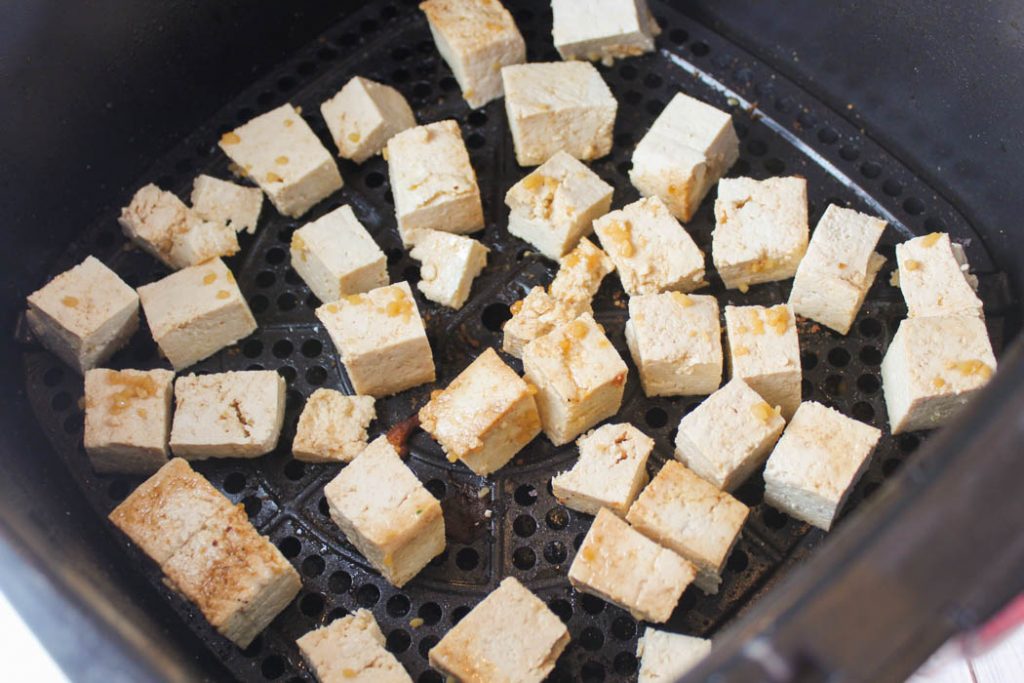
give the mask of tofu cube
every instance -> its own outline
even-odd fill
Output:
[[[536,398],[544,433],[554,445],[559,446],[569,442],[599,422],[616,414],[621,406],[627,373],[627,366],[591,315],[586,313],[527,344],[523,352],[524,378],[539,389]]]
[[[896,246],[896,256],[899,269],[899,285],[907,304],[909,318],[950,315],[968,315],[983,316],[983,306],[975,291],[977,284],[976,278],[970,275],[966,257],[961,246],[950,241],[947,233],[932,233],[906,242]]]
[[[654,446],[654,440],[628,423],[605,424],[585,434],[576,441],[580,456],[572,468],[553,477],[551,483],[554,495],[568,508],[595,516],[601,508],[607,508],[623,518],[648,478],[645,465]]]
[[[356,217],[350,205],[345,205],[301,227],[293,233],[290,249],[292,267],[322,302],[332,302],[344,296],[368,291],[389,284],[386,256]]]
[[[984,321],[973,314],[919,318],[909,318],[902,321],[882,361],[881,368],[884,395],[893,434],[939,427],[948,422],[988,381],[996,368],[996,361]]]
[[[873,250],[887,225],[886,221],[830,204],[813,232],[806,254],[798,267],[790,295],[789,302],[795,313],[823,324],[841,334],[847,333],[885,259]]]
[[[542,430],[535,398],[536,390],[504,363],[492,348],[487,348],[442,391],[436,392],[419,413],[420,426],[441,444],[450,462],[460,460],[477,475],[485,476],[503,467]]]
[[[666,683],[679,680],[710,653],[712,645],[710,640],[658,630],[649,627],[644,630],[644,636],[638,641],[637,656],[640,660],[638,683]]]
[[[351,681],[355,683],[412,683],[412,679],[392,653],[387,650],[385,637],[371,612],[365,609],[359,609],[352,614],[335,620],[328,625],[309,632],[295,641],[309,668],[320,683],[332,683],[336,681]]]
[[[373,396],[347,396],[333,389],[320,388],[313,392],[307,401],[299,418],[292,449],[293,457],[298,460],[321,463],[338,462],[349,462],[367,446],[367,428],[376,415]]]
[[[807,249],[809,237],[806,180],[800,176],[770,178],[760,181],[749,178],[724,178],[719,182],[715,210],[716,225],[712,237],[712,254],[714,265],[726,288],[745,292],[750,285],[787,279],[794,276]]]
[[[789,420],[800,405],[802,373],[798,336],[795,318],[789,305],[781,304],[768,308],[761,306],[725,306],[725,316],[731,378],[741,378],[771,406],[780,408],[782,417]]]
[[[724,491],[732,491],[763,465],[785,426],[785,419],[742,379],[737,376],[711,395],[680,421],[675,441],[675,457],[702,478]]]
[[[598,291],[605,276],[614,271],[615,267],[608,255],[586,238],[581,238],[577,246],[560,260],[560,266],[550,286],[550,293],[553,297],[569,302],[583,310],[589,310],[593,298]]]
[[[591,61],[600,61],[609,66],[617,59],[636,56],[653,51],[655,47],[654,39],[661,31],[649,9],[646,0],[593,0],[587,4],[582,4],[575,0],[552,0],[553,25],[552,34],[554,44],[561,57],[566,60],[583,59]]]
[[[414,113],[403,95],[395,88],[361,77],[357,76],[350,79],[337,94],[322,103],[320,109],[340,156],[360,164],[382,151],[388,140],[396,134],[416,125]]]
[[[591,313],[590,302],[568,301],[557,298],[549,294],[543,287],[534,286],[524,299],[514,302],[510,308],[512,316],[503,326],[503,351],[517,358],[522,358],[525,347],[531,341],[549,333],[557,327],[569,323],[583,313]]]
[[[715,391],[722,382],[723,360],[718,303],[714,296],[694,295],[674,291],[658,294],[647,294],[629,297],[629,318],[625,326],[625,334],[628,347],[638,369],[645,396],[705,395]]]
[[[570,641],[569,632],[560,619],[538,598],[513,577],[505,577],[499,586],[478,604],[429,651],[429,664],[444,674],[460,681],[487,681],[491,683],[541,683],[553,669],[558,658]]]
[[[152,474],[168,462],[168,436],[170,431],[173,372],[159,369],[149,371],[93,369],[86,372],[84,388],[85,400],[84,446],[95,471],[102,473],[117,472],[136,474]]]
[[[634,529],[693,563],[696,568],[695,585],[707,594],[717,594],[721,582],[721,572],[740,534],[741,528],[749,513],[749,508],[729,494],[719,490],[677,461],[669,460],[662,468],[629,509],[626,519]]]
[[[881,434],[880,430],[851,418],[818,403],[809,401],[801,404],[769,457],[764,473],[765,487],[765,502],[791,516],[828,531],[850,492],[867,468]]]
[[[739,142],[733,126],[731,115],[680,92],[675,95],[640,141],[633,154],[630,181],[644,197],[656,196],[663,200],[673,215],[681,221],[689,221],[712,186],[721,179],[739,157]]]
[[[526,59],[525,43],[511,15],[498,0],[428,0],[418,5],[426,16],[438,51],[450,68],[462,91],[463,96],[470,108],[477,109],[504,94],[500,68],[508,65],[525,63]]]
[[[324,489],[332,520],[339,526],[346,537],[384,578],[397,587],[401,587],[422,570],[428,562],[443,551],[445,546],[445,526],[440,504],[404,463],[385,436],[380,436],[349,463]]]
[[[522,166],[535,166],[543,163],[561,150],[581,160],[597,159],[611,152],[613,130],[618,103],[595,67],[585,61],[523,64],[504,67],[501,72],[505,93],[505,105],[518,163]]]
[[[420,277],[417,287],[427,299],[456,310],[460,309],[469,297],[473,281],[485,267],[489,249],[472,238],[434,230],[424,230],[416,233],[414,246],[410,253],[411,257],[421,262]]]
[[[128,342],[139,326],[139,295],[115,273],[96,258],[89,256],[80,264],[57,276],[43,287],[27,297],[26,320],[39,342],[71,367],[83,374],[106,360]]]
[[[597,514],[569,569],[568,577],[573,587],[582,592],[591,594],[627,610],[638,620],[661,624],[669,619],[686,587],[695,579],[696,571],[693,565],[675,552],[652,541],[607,509],[601,509]]]
[[[505,201],[510,210],[508,232],[530,243],[544,255],[556,261],[575,247],[582,237],[591,233],[593,220],[609,211],[614,189],[585,165],[564,151],[558,151],[536,169],[510,188],[506,194]]]
[[[202,375],[190,375],[179,377],[175,382],[176,407],[170,437],[170,447],[176,456],[194,460],[216,457],[256,457],[267,454],[276,447],[283,422],[285,399],[285,380],[275,371],[242,371]]]
[[[202,264],[183,269],[156,282],[140,287],[138,293],[153,338],[176,370],[185,368],[248,336],[257,329],[257,324],[231,272],[219,258]]]
[[[630,204],[617,211],[613,211],[594,221],[594,227],[606,252],[615,264],[624,290],[631,296],[669,291],[689,292],[706,285],[704,255],[680,223],[672,216],[664,202],[659,197],[650,197]]]
[[[296,109],[290,104],[286,104],[256,117],[233,131],[223,134],[218,145],[244,174],[259,185],[280,214],[296,219],[344,185],[334,159]]]
[[[424,325],[408,282],[399,283],[375,289],[363,294],[354,294],[319,307],[315,313],[325,327],[338,351],[351,383],[357,394],[380,398],[435,380],[434,361]]]
[[[479,186],[457,123],[452,119],[407,129],[388,140],[385,154],[388,164],[390,183],[394,198],[398,231],[404,245],[410,246],[415,230],[430,229],[459,234],[472,233],[485,227]]]
[[[255,234],[263,203],[263,194],[259,188],[241,185],[202,174],[195,178],[191,196],[192,210],[203,220],[222,224],[231,228],[237,232],[245,231],[250,234]]]

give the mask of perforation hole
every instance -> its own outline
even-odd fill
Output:
[[[302,561],[302,573],[309,578],[313,578],[322,574],[326,566],[323,558],[318,555],[310,555]]]
[[[281,552],[286,558],[291,559],[299,555],[302,548],[301,542],[297,538],[289,536],[283,539],[279,542],[278,547]]]
[[[864,374],[859,377],[857,381],[858,389],[862,392],[868,394],[875,394],[880,388],[880,379],[874,375],[868,374]]]
[[[512,559],[514,565],[517,569],[525,571],[533,568],[536,563],[536,554],[533,549],[524,546],[516,549],[513,553]]]
[[[561,599],[554,599],[548,602],[548,606],[564,623],[568,623],[574,613],[571,605],[568,601]]]
[[[320,615],[324,609],[325,603],[324,598],[318,594],[312,593],[303,597],[300,602],[300,611],[305,615],[309,617],[315,617]]]
[[[514,496],[515,502],[521,506],[529,506],[534,504],[537,500],[538,495],[536,490],[531,484],[521,484],[515,491]]]
[[[275,655],[271,655],[263,660],[261,664],[261,672],[264,678],[271,680],[279,678],[285,672],[285,661],[281,656]]]
[[[567,551],[563,542],[557,541],[551,541],[545,545],[543,553],[545,559],[549,564],[558,565],[564,562],[567,558]]]
[[[294,459],[285,464],[284,473],[287,478],[292,481],[299,481],[306,475],[306,466],[304,462]]]
[[[357,603],[362,607],[368,608],[373,606],[380,600],[380,590],[374,584],[364,584],[357,589],[356,594]]]
[[[621,675],[626,676],[634,674],[638,667],[638,662],[636,656],[632,653],[623,651],[617,654],[614,660],[613,665],[615,672]]]
[[[818,363],[818,356],[812,351],[805,351],[801,353],[801,366],[804,371],[809,371],[814,369]]]
[[[654,407],[645,412],[645,421],[648,426],[655,429],[659,429],[667,425],[668,419],[668,415],[665,410],[658,407]]]
[[[535,519],[528,515],[520,515],[513,521],[513,530],[516,535],[522,538],[530,538],[536,531],[537,527],[537,523]]]
[[[338,594],[347,592],[351,588],[352,582],[352,578],[347,572],[339,570],[331,574],[328,580],[328,587],[331,592]]]
[[[442,616],[442,611],[439,605],[433,602],[429,602],[422,605],[419,609],[417,615],[424,620],[424,625],[433,625],[439,622]]]
[[[588,661],[583,664],[580,672],[582,683],[600,683],[604,681],[606,677],[606,672],[604,666],[600,662],[594,661]]]
[[[440,641],[436,636],[428,635],[421,640],[418,646],[418,650],[420,654],[424,659],[428,659],[429,651]],[[443,679],[439,674],[434,678],[427,679],[426,674],[433,674],[436,672],[428,672],[421,676],[418,680],[422,682],[428,680],[435,681],[438,683],[443,683]]]
[[[223,486],[226,493],[236,494],[240,492],[245,488],[246,482],[246,478],[244,474],[239,472],[233,472],[225,477]]]
[[[604,635],[599,629],[592,627],[586,627],[581,633],[578,640],[579,644],[585,649],[591,651],[599,650],[604,644]]]
[[[556,531],[564,529],[569,524],[569,514],[566,508],[558,506],[549,510],[545,516],[546,523],[549,528]]]
[[[447,488],[444,482],[438,479],[433,479],[426,482],[425,486],[430,493],[438,500],[443,500],[446,494]]]
[[[707,55],[710,51],[710,47],[705,43],[701,41],[696,41],[690,45],[690,50],[693,55],[697,57],[702,57]]]
[[[471,610],[471,608],[467,606],[459,606],[452,610],[451,617],[451,621],[453,626],[458,624]]]
[[[859,355],[860,360],[867,365],[874,366],[880,365],[882,361],[882,355],[878,348],[868,346],[870,347],[864,347],[860,350]]]
[[[407,632],[401,629],[397,629],[390,632],[386,638],[386,649],[390,652],[397,654],[404,652],[408,649],[411,644],[411,638]]]
[[[762,513],[762,518],[765,525],[770,529],[779,530],[786,526],[789,519],[787,514],[766,506]]]
[[[845,367],[849,364],[851,357],[848,351],[840,347],[837,347],[830,350],[828,354],[828,360],[831,365],[835,367]]]
[[[748,557],[744,551],[740,549],[736,549],[732,553],[727,561],[727,567],[729,570],[737,573],[742,572],[748,567],[749,563]]]
[[[472,548],[462,548],[456,555],[456,566],[461,570],[466,571],[470,571],[476,568],[479,564],[480,558],[478,552]]]

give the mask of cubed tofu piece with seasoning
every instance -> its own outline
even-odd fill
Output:
[[[907,304],[909,318],[950,315],[983,315],[983,305],[975,291],[977,284],[976,278],[969,274],[969,267],[962,246],[952,242],[947,233],[933,233],[905,242],[896,246],[896,256],[899,269],[899,285]]]
[[[739,143],[730,115],[681,92],[675,95],[638,144],[633,154],[629,180],[643,196],[657,196],[664,201],[673,215],[681,221],[690,221],[708,192],[739,158]]]
[[[526,62],[525,43],[511,15],[498,0],[428,0],[418,5],[426,16],[438,51],[451,70],[462,91],[463,97],[471,108],[476,109],[503,95],[502,67]]]
[[[477,475],[485,476],[503,467],[542,430],[535,398],[536,389],[525,381],[503,362],[493,349],[487,348],[442,391],[436,392],[419,413],[420,426],[440,443],[451,462],[460,460]]]
[[[461,308],[468,299],[473,281],[485,267],[489,249],[479,242],[469,237],[433,230],[424,230],[414,233],[414,245],[410,253],[411,257],[421,262],[420,277],[417,287],[427,299],[456,310]]]
[[[174,372],[158,369],[148,371],[134,370],[91,369],[85,373],[84,395],[85,399],[84,446],[94,469],[99,473],[116,472],[135,474],[151,474],[167,463]]]
[[[201,174],[195,178],[191,195],[192,209],[203,220],[219,223],[227,226],[238,232],[247,231],[250,235],[255,233],[263,203],[263,193],[259,188],[247,186]]]
[[[591,233],[594,219],[609,212],[614,189],[585,165],[564,151],[559,151],[508,190],[504,200],[510,210],[508,232],[528,242],[549,258],[557,260],[574,248],[582,237]]]
[[[554,445],[559,446],[569,442],[601,421],[616,414],[621,406],[627,373],[627,366],[591,314],[585,313],[574,320],[558,327],[526,345],[522,357],[526,380],[538,388],[537,401],[544,433]]]
[[[27,297],[26,321],[41,344],[81,374],[102,363],[128,342],[139,326],[139,296],[117,274],[94,257],[89,256],[80,264],[58,275],[43,287]]]
[[[506,112],[518,163],[522,166],[535,166],[543,163],[561,150],[582,161],[596,159],[607,155],[611,151],[613,130],[618,103],[595,67],[585,61],[524,64],[504,67],[501,73],[504,84]]]
[[[702,478],[725,491],[732,491],[763,465],[785,426],[785,419],[742,379],[737,377],[712,394],[680,421],[675,441],[675,457]]]
[[[609,66],[617,59],[636,56],[653,51],[655,47],[654,39],[661,31],[645,0],[591,0],[587,5],[574,0],[552,0],[553,25],[552,36],[555,47],[563,59],[599,61]]]
[[[511,318],[503,325],[503,351],[517,358],[522,358],[524,349],[528,343],[550,332],[559,326],[570,322],[583,313],[591,313],[590,301],[566,301],[550,295],[543,287],[534,286],[524,298],[513,303],[510,308]]]
[[[730,373],[732,378],[741,378],[773,407],[780,407],[782,418],[790,419],[800,404],[802,375],[798,334],[792,309],[785,303],[768,308],[761,306],[725,306],[725,315]]]
[[[879,429],[848,417],[837,411],[815,402],[808,401],[801,404],[769,457],[764,473],[766,503],[796,518],[827,531],[831,528],[847,497],[867,468],[881,433]]]
[[[376,416],[373,396],[347,396],[333,389],[319,388],[307,400],[299,419],[292,448],[294,459],[310,462],[349,462],[367,446],[367,428]]]
[[[389,284],[386,256],[356,217],[350,205],[345,205],[301,227],[293,233],[290,249],[292,267],[322,302],[332,302],[344,296],[368,291]]]
[[[309,668],[320,683],[338,683],[344,681],[356,683],[412,683],[412,679],[392,653],[387,650],[385,637],[371,612],[365,609],[360,609],[352,614],[335,620],[329,624],[309,632],[295,641]]]
[[[276,447],[283,423],[285,399],[285,380],[275,371],[241,371],[179,377],[175,382],[175,395],[176,407],[170,437],[170,447],[176,456],[194,460],[216,457],[256,457],[267,454]]]
[[[582,238],[573,250],[561,258],[559,268],[550,286],[550,294],[554,297],[571,303],[584,310],[589,309],[593,298],[598,291],[605,276],[614,271],[615,267],[608,255],[586,238]]]
[[[153,339],[176,370],[185,368],[248,336],[257,329],[257,324],[231,272],[220,259],[214,259],[203,264],[183,269],[156,282],[140,287],[138,293]]]
[[[641,660],[637,683],[671,683],[679,680],[710,653],[712,645],[710,640],[658,630],[647,627],[637,646],[637,658]]]
[[[395,88],[361,77],[357,76],[350,79],[337,94],[322,103],[320,109],[340,156],[360,164],[382,151],[388,140],[396,134],[416,125],[414,113],[403,95]]]
[[[885,260],[874,249],[886,226],[886,221],[830,204],[815,228],[806,253],[797,270],[790,295],[789,302],[795,313],[825,325],[841,334],[847,333],[861,307],[866,296]]]
[[[695,580],[696,570],[692,564],[675,552],[652,541],[607,509],[600,509],[569,569],[568,578],[576,590],[596,596],[629,611],[636,619],[662,624],[669,619],[686,587]]]
[[[292,104],[286,104],[252,119],[233,131],[223,134],[218,145],[247,177],[257,183],[280,214],[296,219],[343,186],[343,181],[333,157]]]
[[[716,225],[712,237],[712,258],[719,275],[727,288],[745,292],[750,285],[787,279],[794,276],[807,249],[809,238],[806,180],[801,176],[767,178],[760,181],[749,178],[724,178],[719,182],[715,210]]]
[[[429,664],[444,674],[460,681],[486,681],[490,683],[540,683],[553,670],[557,660],[570,641],[570,634],[560,619],[536,596],[513,577],[505,577],[499,586],[478,604],[429,651]]]
[[[445,527],[440,504],[405,464],[385,436],[380,436],[350,462],[324,489],[331,517],[348,539],[388,581],[397,587],[403,586],[445,548]]]
[[[707,594],[716,594],[721,584],[721,574],[749,513],[749,508],[729,494],[719,490],[677,461],[669,460],[662,468],[629,509],[626,519],[636,530],[691,562],[696,568],[695,585]]]
[[[430,229],[459,234],[472,233],[485,227],[477,176],[473,168],[458,125],[454,120],[445,120],[404,130],[390,139],[385,150],[395,207],[399,235],[406,246],[411,245],[414,231]]]
[[[625,326],[625,334],[628,347],[640,374],[641,383],[646,396],[705,395],[715,391],[722,382],[723,360],[718,303],[714,296],[694,295],[674,291],[658,294],[647,294],[630,297],[628,306],[629,318]]]
[[[989,380],[996,368],[996,361],[983,319],[971,314],[918,318],[909,318],[902,321],[882,361],[881,375],[892,434],[940,427],[950,420]]]
[[[319,307],[315,313],[325,327],[339,353],[355,393],[380,398],[435,380],[435,368],[430,344],[412,292],[406,281],[360,294],[353,294]]]
[[[569,508],[587,514],[596,515],[601,508],[607,508],[623,518],[648,478],[645,465],[654,446],[654,440],[628,423],[604,424],[577,439],[579,458],[572,468],[553,477],[550,483],[555,497]]]
[[[624,290],[631,296],[669,291],[689,292],[706,285],[704,255],[680,223],[672,216],[664,202],[660,198],[650,197],[635,202],[595,220],[594,227],[605,250],[614,263]]]

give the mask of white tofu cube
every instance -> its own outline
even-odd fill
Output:
[[[413,248],[410,253],[411,257],[421,262],[420,277],[417,287],[427,299],[456,310],[460,309],[469,297],[473,281],[485,267],[489,249],[472,238],[434,230],[426,230],[415,233]]]
[[[429,664],[446,675],[461,681],[487,681],[491,683],[540,683],[553,669],[558,658],[570,641],[569,632],[560,619],[538,598],[513,577],[505,577],[499,586],[478,604],[429,651]]]
[[[785,426],[785,419],[742,379],[737,377],[715,392],[680,421],[675,441],[675,457],[702,478],[725,491],[732,491],[763,465]]]
[[[430,229],[459,234],[472,233],[485,227],[479,186],[457,123],[452,119],[407,129],[393,137],[387,143],[385,157],[388,161],[389,178],[394,200],[399,234],[406,247],[412,243],[412,235],[417,230]]]
[[[450,462],[460,460],[477,475],[485,476],[503,467],[542,430],[535,397],[537,391],[504,363],[492,348],[487,348],[442,391],[436,392],[419,413],[420,426],[441,444]]]
[[[376,415],[373,396],[347,396],[335,390],[319,388],[309,397],[300,415],[292,448],[293,458],[309,462],[349,462],[367,446],[367,428]]]
[[[731,115],[680,92],[675,95],[637,145],[632,157],[631,182],[644,197],[657,196],[664,201],[673,215],[680,220],[689,222],[708,192],[739,158],[739,142],[733,126]]]
[[[138,293],[153,338],[176,370],[185,368],[246,337],[257,329],[257,324],[231,272],[219,258],[202,264],[183,269],[156,282],[140,287]]]
[[[644,630],[644,636],[638,641],[637,656],[640,660],[640,667],[638,675],[638,683],[667,683],[679,680],[710,653],[712,645],[710,640],[658,630],[649,627]]]
[[[510,308],[512,316],[503,326],[503,351],[517,358],[522,358],[524,349],[528,343],[550,332],[559,326],[570,322],[583,313],[591,313],[590,302],[568,301],[556,298],[547,293],[543,287],[534,286],[524,299],[514,302]]]
[[[371,612],[365,609],[360,609],[352,614],[335,620],[328,625],[309,632],[295,641],[309,668],[320,683],[333,683],[337,681],[351,681],[355,683],[412,683],[412,679],[392,653],[387,650],[385,637]]]
[[[408,282],[399,283],[375,289],[363,294],[353,294],[318,308],[315,313],[325,327],[338,351],[349,378],[356,393],[380,398],[435,380],[435,371],[433,357],[423,322]]]
[[[276,447],[283,422],[285,398],[285,379],[273,371],[242,371],[178,377],[175,383],[175,395],[176,407],[170,437],[170,447],[176,456],[194,460],[216,457],[256,457],[267,454]]]
[[[292,267],[322,302],[332,302],[346,295],[364,292],[389,284],[386,256],[356,217],[350,205],[345,205],[300,228],[293,233],[290,249]]]
[[[566,507],[595,516],[601,508],[607,508],[623,518],[648,478],[645,465],[654,446],[654,440],[628,423],[605,424],[585,434],[576,441],[580,456],[572,468],[553,477],[551,483],[553,493]]]
[[[534,166],[544,163],[560,150],[580,160],[588,160],[603,157],[611,151],[613,130],[617,109],[617,102],[606,84],[592,64],[584,62],[555,62],[523,64],[504,67],[500,73],[504,83],[506,112],[518,163],[522,166]]]
[[[789,302],[795,313],[823,324],[841,334],[846,334],[862,305],[866,295],[885,259],[873,250],[887,225],[886,221],[831,204],[826,210],[813,233],[806,254],[798,267],[790,295]]]
[[[546,256],[556,261],[575,247],[582,237],[591,233],[593,220],[609,211],[614,189],[584,164],[563,151],[558,151],[536,169],[510,188],[506,194],[505,201],[510,210],[508,232],[530,243]]]
[[[340,156],[359,164],[382,151],[388,140],[396,134],[416,125],[414,113],[403,95],[395,88],[361,77],[357,76],[350,79],[337,94],[322,103],[320,109]]]
[[[222,136],[218,144],[228,157],[251,179],[257,183],[280,213],[296,219],[344,185],[334,159],[296,109],[289,103],[251,119],[240,127]]]
[[[628,347],[639,372],[644,393],[649,396],[705,395],[715,391],[722,382],[723,360],[718,302],[713,296],[693,295],[674,291],[664,293],[633,296],[629,300],[629,318],[624,329]]]
[[[734,546],[750,509],[726,492],[721,491],[675,460],[669,460],[662,468],[629,509],[626,519],[635,529],[659,544],[675,552],[695,565],[697,574],[694,582],[704,593],[717,594],[721,582],[721,573]]]
[[[626,293],[630,296],[668,291],[689,292],[706,285],[704,255],[680,223],[672,216],[664,202],[657,197],[643,199],[611,212],[594,221],[594,227],[605,250],[616,266],[620,280]]]
[[[809,401],[801,404],[769,458],[764,472],[765,488],[765,502],[791,516],[828,531],[850,492],[867,468],[881,434],[880,430],[851,418],[818,403]]]
[[[646,0],[591,0],[587,3],[581,3],[577,0],[552,0],[553,25],[552,34],[554,44],[561,57],[566,60],[581,59],[592,61],[600,61],[609,66],[617,59],[640,55],[655,50],[654,40],[661,30],[649,10]]]
[[[749,178],[724,178],[719,182],[715,209],[716,225],[712,237],[712,255],[715,268],[727,288],[745,292],[750,285],[787,279],[794,276],[807,248],[809,237],[806,180],[800,176],[770,178],[760,181]]]
[[[695,579],[696,571],[693,565],[675,552],[652,541],[607,509],[600,509],[570,567],[568,575],[571,584],[579,591],[591,594],[627,610],[638,620],[661,623],[668,620],[687,586]]]
[[[522,358],[526,379],[538,388],[537,403],[544,433],[554,445],[559,446],[569,442],[599,422],[616,414],[621,406],[627,373],[627,366],[591,315],[586,313],[529,343],[524,349]]]
[[[725,315],[731,378],[741,378],[773,407],[780,407],[782,418],[790,419],[800,404],[802,373],[798,335],[795,318],[790,307],[784,303],[770,308],[759,306],[725,306]]]
[[[881,365],[884,395],[893,434],[939,427],[949,421],[988,381],[996,368],[996,361],[984,321],[973,314],[920,318],[910,318],[903,320],[886,353]]]
[[[80,264],[57,276],[43,287],[27,297],[26,319],[34,334],[42,345],[80,373],[97,366],[126,344],[139,326],[139,295],[98,259],[89,256]]]
[[[263,203],[263,194],[259,188],[241,185],[202,174],[195,178],[191,195],[192,209],[203,220],[222,224],[238,232],[247,231],[250,235],[255,233]]]
[[[968,315],[983,316],[983,306],[975,291],[977,284],[976,278],[969,274],[969,268],[962,247],[950,241],[947,233],[934,233],[896,245],[896,256],[899,269],[899,285],[907,304],[909,318],[950,315]]]
[[[605,276],[614,271],[614,264],[607,254],[586,238],[582,238],[573,250],[561,258],[559,268],[549,288],[551,296],[571,303],[588,311],[593,298],[598,291]]]
[[[508,65],[525,63],[526,59],[525,43],[511,15],[498,0],[428,0],[418,5],[426,16],[435,43],[441,56],[450,67],[468,105],[475,110],[504,94],[500,68]]]
[[[168,462],[168,435],[170,430],[173,372],[159,369],[149,371],[93,369],[86,372],[84,388],[85,401],[84,446],[94,469],[99,473],[118,472],[137,474],[152,474]]]
[[[428,562],[443,551],[445,546],[445,527],[440,504],[404,463],[385,436],[380,436],[349,463],[324,489],[331,517],[348,539],[388,581],[397,587],[401,587],[424,568]]]

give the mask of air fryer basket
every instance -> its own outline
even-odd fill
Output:
[[[345,187],[298,222],[266,208],[256,236],[241,235],[242,253],[228,261],[260,324],[253,336],[197,365],[195,371],[275,369],[288,381],[286,425],[276,452],[262,459],[202,461],[195,466],[232,500],[243,503],[253,522],[298,568],[304,580],[300,596],[243,652],[218,636],[188,604],[162,585],[159,571],[137,550],[117,540],[151,586],[236,678],[249,681],[311,679],[293,643],[302,633],[362,606],[372,610],[387,637],[387,644],[417,681],[441,681],[427,665],[427,650],[504,576],[516,576],[545,600],[567,624],[573,637],[551,680],[628,680],[637,669],[636,642],[642,628],[627,612],[570,589],[565,574],[591,520],[559,505],[549,491],[550,476],[570,466],[576,451],[538,439],[488,480],[449,463],[425,433],[412,437],[409,464],[443,505],[452,533],[447,551],[400,591],[372,571],[329,519],[322,489],[338,467],[298,463],[289,453],[298,413],[309,394],[322,385],[353,393],[332,345],[312,311],[319,303],[289,265],[288,243],[298,225],[348,203],[387,254],[391,281],[419,279],[417,264],[402,250],[395,228],[386,164],[379,156],[360,166],[341,162]],[[613,153],[591,167],[615,187],[615,207],[638,198],[626,176],[632,147],[678,89],[733,113],[742,153],[729,175],[771,176],[797,173],[807,178],[812,226],[831,202],[882,216],[890,223],[879,250],[888,260],[850,334],[844,338],[814,324],[800,324],[804,395],[886,430],[878,365],[906,309],[898,290],[889,285],[896,243],[919,233],[944,229],[964,245],[980,286],[996,354],[1015,331],[1018,302],[983,240],[957,210],[848,121],[735,45],[662,3],[653,4],[663,30],[657,53],[599,68],[619,102]],[[318,106],[354,74],[396,85],[408,98],[421,122],[458,119],[480,181],[487,225],[479,237],[492,250],[486,271],[474,282],[471,300],[457,313],[417,296],[437,362],[438,382],[379,401],[374,434],[413,414],[436,387],[446,385],[486,346],[499,346],[510,304],[553,276],[554,265],[505,232],[504,192],[525,173],[515,162],[502,101],[469,111],[415,6],[368,5],[335,24],[238,96],[139,177],[187,198],[196,173],[230,177],[227,161],[215,145],[222,133],[283,102],[293,102],[322,140],[329,139]],[[736,495],[753,509],[715,597],[688,588],[667,629],[712,637],[820,542],[824,535],[762,503],[763,482],[755,476]],[[25,393],[46,435],[98,515],[104,516],[137,485],[138,479],[93,474],[82,448],[81,379],[23,335]],[[612,275],[595,298],[595,315],[631,368],[620,419],[632,422],[656,439],[651,474],[671,455],[675,426],[700,400],[644,397],[623,339],[626,297]],[[129,199],[133,186],[77,237],[50,269],[51,276],[93,253],[136,287],[166,274],[150,256],[127,248],[116,222],[118,207]],[[851,496],[847,512],[874,494],[884,480],[897,472],[922,441],[920,433],[893,437],[886,431],[870,468]],[[526,39],[530,61],[557,60],[549,39],[550,13],[545,4],[507,1]],[[775,304],[788,296],[789,282],[754,287],[747,295],[725,290],[715,276],[710,290],[723,304]],[[114,368],[167,366],[144,331],[109,362]],[[707,255],[714,221],[708,200],[687,228]]]

